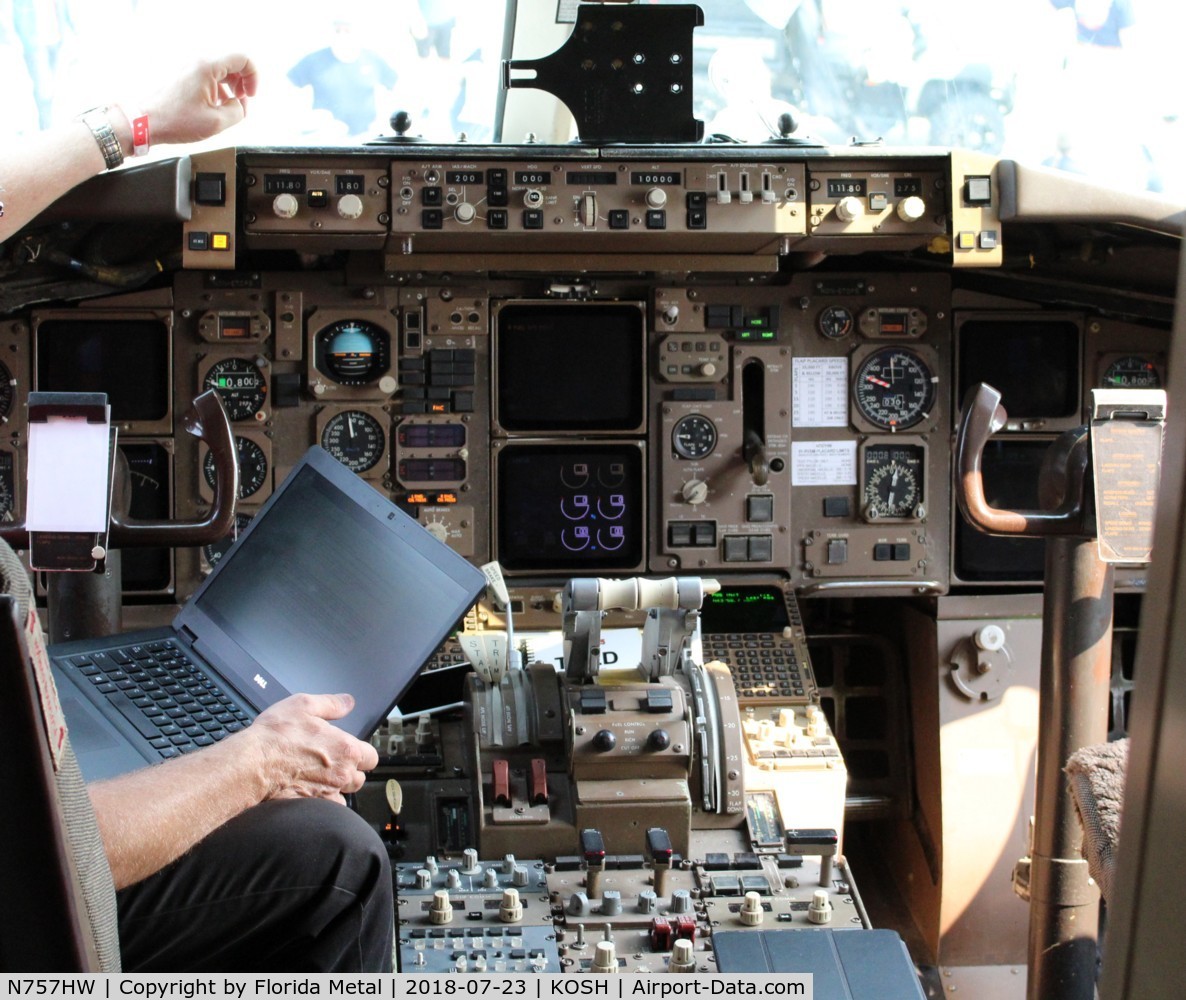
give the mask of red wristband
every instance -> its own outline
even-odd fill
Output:
[[[150,144],[149,119],[147,114],[141,114],[134,117],[130,117],[134,155],[140,156],[148,153]]]

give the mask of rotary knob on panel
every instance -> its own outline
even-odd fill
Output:
[[[897,214],[904,222],[916,222],[925,215],[926,207],[924,200],[916,195],[911,195],[899,202],[896,209]]]
[[[835,207],[835,214],[842,222],[853,222],[864,215],[864,204],[860,198],[852,195],[840,198]]]
[[[957,643],[950,656],[951,679],[957,689],[966,697],[975,701],[991,701],[1000,696],[1012,682],[1013,666],[1005,629],[993,622],[978,626],[973,633]]]
[[[363,212],[363,204],[362,200],[358,195],[352,194],[346,194],[341,197],[337,204],[337,209],[338,213],[343,219],[350,220],[354,220],[360,218]]]

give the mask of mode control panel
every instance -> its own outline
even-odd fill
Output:
[[[427,162],[400,161],[391,163],[392,233],[417,238],[400,246],[403,251],[421,250],[424,237],[435,233],[548,234],[555,236],[586,236],[592,233],[612,235],[621,249],[626,234],[658,236],[703,231],[753,234],[768,242],[781,234],[806,233],[805,170],[802,164],[768,162],[740,163],[677,162],[654,163],[572,159],[560,161],[539,159],[523,161]],[[648,243],[661,246],[663,241],[652,239]],[[438,246],[431,238],[426,249]],[[587,238],[576,245],[589,246]]]

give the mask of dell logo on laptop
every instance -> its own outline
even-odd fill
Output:
[[[267,688],[267,681],[261,675],[257,673],[253,678],[254,682],[262,689]]]

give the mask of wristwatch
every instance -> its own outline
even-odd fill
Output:
[[[112,169],[121,165],[124,160],[123,149],[112,127],[107,114],[108,107],[96,107],[82,113],[77,118],[90,129],[103,155],[107,169]]]

